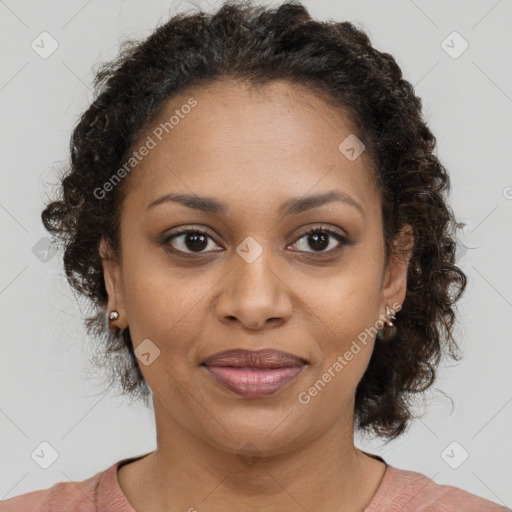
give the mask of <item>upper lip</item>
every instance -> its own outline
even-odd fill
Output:
[[[302,358],[286,352],[276,350],[268,349],[253,351],[242,349],[233,349],[214,354],[203,361],[202,365],[213,366],[247,367],[260,368],[278,368],[294,366],[302,366],[308,362]]]

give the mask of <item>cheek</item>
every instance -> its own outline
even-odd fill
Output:
[[[318,320],[324,322],[326,329],[331,328],[333,336],[340,334],[344,335],[357,333],[359,330],[374,324],[378,317],[380,305],[381,292],[380,285],[381,275],[379,262],[371,258],[364,258],[354,253],[340,269],[320,279],[302,279],[301,292],[301,299],[316,315]]]
[[[145,338],[152,338],[161,342],[178,338],[187,338],[187,331],[191,336],[201,323],[199,319],[207,302],[200,299],[208,292],[208,287],[199,280],[192,280],[185,278],[177,278],[175,272],[168,272],[164,275],[147,269],[144,273],[134,272],[130,281],[130,286],[126,289],[128,315],[130,319],[130,324],[139,336],[133,336],[136,340],[141,336]]]
[[[142,273],[134,271],[127,292],[127,311],[130,321],[130,332],[136,355],[148,352],[157,355],[146,365],[139,356],[139,360],[144,364],[139,364],[140,370],[149,386],[157,396],[165,397],[173,403],[187,403],[191,398],[182,395],[182,384],[189,381],[191,372],[197,364],[194,358],[194,340],[200,336],[204,323],[200,318],[204,313],[205,302],[198,300],[206,291],[196,290],[192,284],[187,285],[171,275],[165,277],[148,271]],[[144,340],[151,340],[150,344]]]
[[[147,240],[142,228],[133,227],[123,232],[123,288],[126,306],[132,333],[132,327],[138,331],[149,331],[140,333],[147,338],[149,333],[156,334],[160,328],[169,329],[184,315],[187,305],[192,299],[195,293],[193,284],[187,278],[191,271],[171,266],[169,258],[164,249]],[[132,225],[127,220],[126,225]]]
[[[305,302],[307,306],[314,314],[310,316],[309,322],[317,325],[311,331],[313,340],[317,343],[318,365],[321,381],[332,382],[328,387],[342,393],[353,391],[366,369],[372,353],[379,318],[380,298],[380,270],[379,263],[369,258],[354,258],[351,263],[317,287],[309,286]]]

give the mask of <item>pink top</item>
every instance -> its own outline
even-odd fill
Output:
[[[509,510],[486,499],[449,485],[438,484],[421,473],[396,468],[389,465],[380,456],[372,455],[386,464],[386,470],[381,483],[371,502],[364,512],[505,512]],[[60,482],[47,489],[32,491],[0,502],[0,512],[135,512],[120,488],[117,478],[117,470],[120,465],[141,458],[140,457],[120,460],[108,468],[81,482]]]

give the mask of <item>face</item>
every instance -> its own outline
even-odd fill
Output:
[[[352,432],[355,390],[368,365],[374,343],[374,327],[381,328],[386,305],[403,304],[406,286],[406,263],[392,259],[385,269],[380,195],[364,152],[357,159],[349,158],[338,147],[354,131],[341,111],[335,111],[312,92],[281,81],[255,89],[228,80],[185,91],[169,100],[153,128],[139,141],[152,147],[131,172],[121,212],[121,258],[114,259],[103,242],[101,248],[110,309],[119,311],[118,326],[129,326],[135,350],[146,354],[139,364],[154,397],[157,428],[170,424],[226,451],[239,452],[247,445],[256,446],[260,453],[279,453],[301,446],[335,427],[340,431]],[[290,353],[308,362],[296,377],[273,393],[258,397],[241,396],[221,384],[201,365],[208,356],[231,349],[275,349]],[[285,205],[314,196],[326,196],[286,212]],[[192,196],[193,202],[161,199],[168,194]]]

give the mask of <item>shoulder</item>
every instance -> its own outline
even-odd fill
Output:
[[[99,472],[87,479],[82,481],[77,481],[59,482],[46,489],[32,491],[24,494],[0,501],[0,512],[20,512],[24,511],[39,512],[52,512],[68,510],[72,510],[75,512],[96,512],[98,503],[100,496],[100,484],[105,483],[105,477],[110,474],[118,463],[105,470]]]
[[[380,510],[386,510],[390,512],[406,511],[410,512],[510,512],[507,508],[491,501],[454,486],[439,484],[430,478],[418,472],[396,468],[388,465],[385,475],[378,490],[366,512],[376,512]]]

